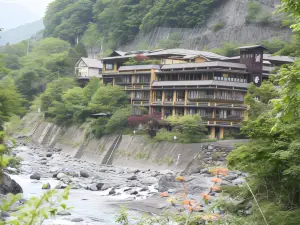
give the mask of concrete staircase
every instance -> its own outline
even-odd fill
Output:
[[[55,125],[50,123],[48,123],[43,131],[43,132],[38,141],[41,145],[45,145],[45,146],[49,143],[50,139],[51,131]]]
[[[106,154],[101,164],[106,165],[112,165],[113,159],[113,158],[115,151],[118,147],[121,142],[122,138],[122,135],[119,135],[114,141],[113,143]]]

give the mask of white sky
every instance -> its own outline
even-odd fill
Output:
[[[27,8],[31,11],[37,15],[41,16],[42,17],[44,16],[46,8],[49,3],[53,1],[54,0],[0,0],[0,2],[16,3],[22,5]]]

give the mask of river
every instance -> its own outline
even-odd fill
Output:
[[[10,176],[22,186],[24,198],[27,199],[33,196],[39,196],[46,191],[41,189],[42,185],[48,182],[50,183],[51,187],[55,187],[60,181],[51,177],[51,173],[47,172],[48,171],[55,166],[61,166],[61,162],[64,162],[65,166],[72,170],[78,170],[77,166],[84,167],[91,173],[101,176],[101,182],[109,182],[114,184],[119,182],[121,184],[103,191],[94,191],[82,189],[71,189],[70,192],[69,198],[66,202],[67,206],[72,208],[67,210],[72,214],[69,216],[58,216],[50,220],[45,221],[43,224],[48,225],[52,224],[59,225],[57,224],[66,225],[72,224],[81,225],[87,224],[100,225],[112,225],[117,224],[115,221],[121,210],[121,205],[137,200],[145,199],[158,191],[154,187],[158,184],[147,185],[149,191],[141,191],[142,187],[141,185],[137,184],[132,185],[132,181],[125,180],[131,175],[132,170],[126,170],[126,168],[109,168],[107,172],[97,172],[97,169],[91,169],[96,166],[91,165],[86,162],[80,165],[62,153],[54,153],[52,157],[48,159],[47,164],[43,164],[41,160],[44,156],[45,152],[40,152],[41,149],[35,149],[29,146],[20,146],[14,149],[16,154],[24,159],[22,163],[21,172],[19,175],[12,175]],[[43,175],[40,180],[34,180],[30,179],[30,175],[35,171],[39,171]],[[79,182],[92,183],[94,178],[94,177],[90,178],[83,178]],[[131,193],[123,190],[128,189],[139,191],[139,195],[134,195]],[[113,188],[117,189],[115,196],[109,196],[108,193]],[[143,171],[143,174],[137,176],[139,177],[149,179],[147,173]],[[73,219],[78,219],[78,218],[82,219],[82,222],[72,222]],[[129,215],[134,216],[140,213],[137,212],[131,212]],[[119,170],[126,172],[119,173]],[[99,169],[99,164],[95,167]],[[67,158],[69,160],[62,160]],[[62,190],[58,190],[60,193]]]

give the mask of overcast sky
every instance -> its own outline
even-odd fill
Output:
[[[0,4],[1,2],[12,3],[16,3],[21,5],[27,8],[31,11],[37,15],[41,17],[43,17],[47,6],[49,3],[53,1],[54,0],[0,0]]]

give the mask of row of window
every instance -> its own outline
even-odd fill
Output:
[[[191,99],[195,99],[206,98],[210,99],[212,98],[228,100],[235,100],[244,101],[244,95],[246,95],[242,92],[230,91],[216,91],[215,93],[212,91],[191,90],[190,90],[188,92],[188,98]]]
[[[218,109],[216,110],[215,111],[215,118],[225,119],[236,118],[243,118],[244,114],[244,112],[243,111],[233,110],[228,110]],[[212,118],[214,114],[214,110],[210,109],[202,109],[188,108],[187,110],[186,108],[186,113],[189,115],[200,115],[201,117],[205,117]],[[175,108],[175,114],[178,115],[184,115],[185,110],[184,109],[185,108]],[[164,108],[164,114],[167,115],[172,115],[173,113],[173,109],[169,107],[165,107],[167,108]],[[156,107],[151,110],[156,113],[160,113],[162,112],[162,108],[160,107]]]
[[[150,83],[150,76],[148,75],[136,75],[135,78],[135,83]],[[122,77],[120,82],[130,84],[132,83],[132,76],[124,76]]]
[[[162,74],[158,75],[158,81],[177,81],[196,80],[215,80],[226,81],[243,83],[247,83],[248,75],[242,74],[231,74],[219,72],[205,72],[207,73],[195,74]]]
[[[212,91],[206,90],[208,91],[194,90],[189,90],[188,93],[188,98],[191,99],[198,99],[202,98],[211,99],[217,98],[215,99],[234,100],[244,101],[244,96],[246,95],[242,92],[232,91],[216,91],[215,93]],[[176,91],[176,101],[184,101],[185,97],[185,91],[183,90],[178,90],[180,91]],[[164,100],[167,101],[173,101],[174,92],[172,91],[165,91],[165,96]],[[162,95],[163,91],[155,91],[154,94],[154,99],[157,101],[162,101]]]

